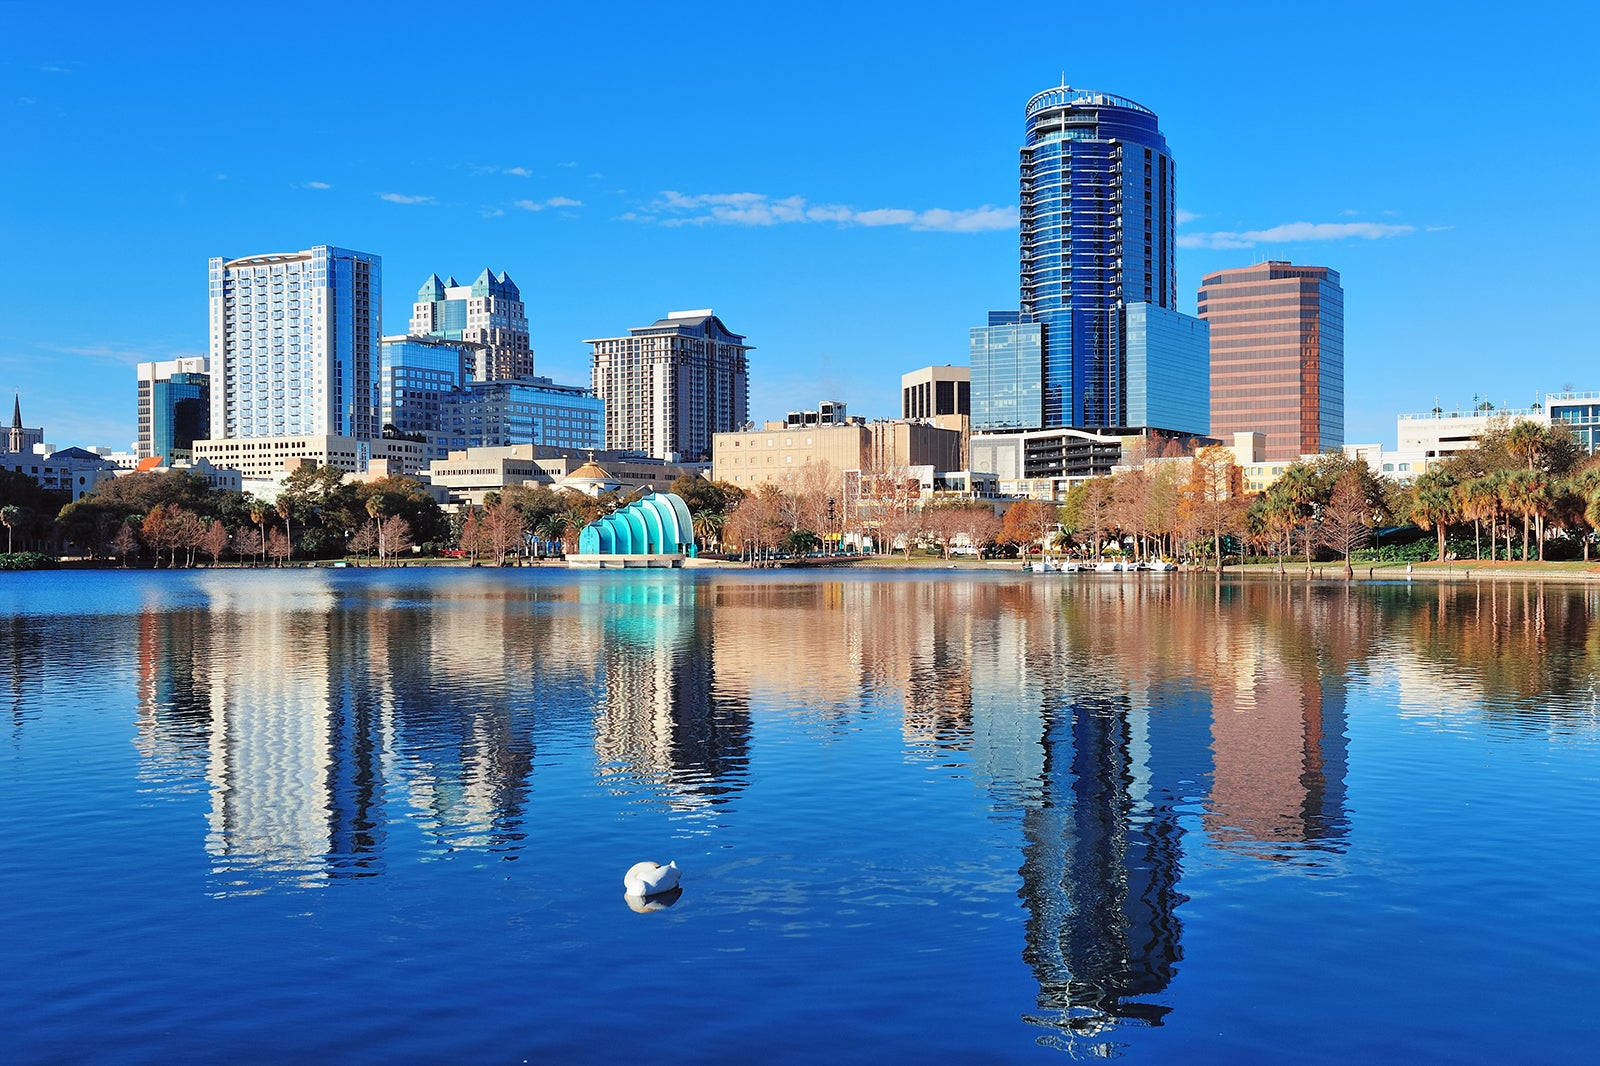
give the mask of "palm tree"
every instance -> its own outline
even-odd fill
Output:
[[[365,509],[373,521],[374,535],[374,542],[376,546],[380,565],[384,557],[381,523],[380,519],[384,509],[385,497],[383,493],[373,493],[367,500]]]
[[[706,550],[711,550],[714,543],[720,546],[720,537],[728,519],[724,512],[706,510],[695,514],[692,519],[694,533],[703,543]]]
[[[12,532],[14,525],[20,521],[21,515],[21,509],[15,505],[6,505],[0,508],[0,522],[5,525],[7,532],[7,554],[11,554],[13,550]]]
[[[1529,471],[1534,469],[1536,460],[1542,458],[1548,449],[1545,431],[1540,425],[1530,420],[1523,419],[1517,422],[1510,428],[1506,440],[1506,449],[1515,458],[1525,461]]]
[[[1425,530],[1432,529],[1437,533],[1438,561],[1445,562],[1445,541],[1447,524],[1459,516],[1459,506],[1455,492],[1453,478],[1442,470],[1435,469],[1428,472],[1418,478],[1411,508],[1411,519]]]
[[[291,515],[291,507],[289,499],[281,494],[276,501],[276,510],[285,522],[285,537],[287,545],[287,561],[292,561],[292,531],[290,523]]]
[[[1296,462],[1287,469],[1274,487],[1282,492],[1292,518],[1298,522],[1303,520],[1305,529],[1306,567],[1306,576],[1310,578],[1312,571],[1312,546],[1315,533],[1315,509],[1322,493],[1321,480],[1313,467],[1306,463]]]
[[[1550,499],[1548,480],[1541,471],[1530,469],[1513,472],[1506,478],[1505,499],[1509,507],[1523,516],[1522,558],[1526,562],[1529,552],[1530,523],[1536,514],[1542,515]],[[1542,543],[1537,552],[1542,560]]]
[[[1471,518],[1474,524],[1475,558],[1481,561],[1481,523],[1485,518],[1491,521],[1490,537],[1492,554],[1493,550],[1494,532],[1499,506],[1498,490],[1492,479],[1487,477],[1479,477],[1458,486],[1457,491],[1463,518]]]

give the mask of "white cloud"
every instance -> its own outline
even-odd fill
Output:
[[[333,188],[329,183],[318,181],[309,181],[302,184],[304,188],[314,190],[327,190]]]
[[[503,170],[503,173],[509,175],[523,177],[531,176],[532,171],[522,166],[516,166]]]
[[[483,208],[480,213],[483,218],[503,217],[505,213],[504,209],[494,208]]]
[[[1187,248],[1236,249],[1252,247],[1260,243],[1297,243],[1354,239],[1375,240],[1415,233],[1415,227],[1407,225],[1359,222],[1326,223],[1292,222],[1264,229],[1239,232],[1223,231],[1187,234],[1178,237],[1177,246]]]
[[[578,167],[578,163],[575,161],[565,161],[558,164],[560,167],[569,169]]]
[[[1441,232],[1453,230],[1457,227],[1454,225],[1431,225],[1425,227],[1425,232]]]
[[[1180,208],[1175,210],[1175,223],[1180,226],[1196,220],[1204,216],[1184,210]]]
[[[387,202],[399,204],[413,205],[418,204],[430,204],[435,202],[435,198],[431,196],[417,195],[411,195],[390,192],[379,194],[379,198]]]
[[[863,210],[840,204],[814,204],[799,196],[774,198],[765,194],[749,192],[687,194],[667,189],[645,210],[619,216],[628,221],[650,222],[665,226],[704,225],[769,226],[793,223],[832,223],[836,225],[873,227],[900,226],[917,230],[951,232],[974,232],[1015,228],[1018,217],[1016,208],[989,205],[968,209],[933,208],[920,211],[904,208],[876,208]]]
[[[554,196],[542,201],[527,199],[515,201],[514,206],[527,211],[539,211],[548,208],[567,208],[583,206],[582,201],[562,196]]]

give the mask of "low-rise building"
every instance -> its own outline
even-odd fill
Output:
[[[270,481],[303,462],[335,467],[353,474],[363,473],[372,459],[384,460],[408,476],[421,476],[427,468],[426,444],[402,438],[366,440],[340,436],[300,435],[274,438],[232,438],[195,441],[194,449],[196,463],[203,460],[214,466],[238,471],[246,482]]]
[[[769,428],[716,434],[713,439],[712,478],[748,490],[768,484],[785,485],[809,464],[824,464],[838,475],[848,470],[887,470],[924,466],[941,471],[962,470],[961,433],[920,421],[883,420],[867,423],[803,426],[779,424]]]
[[[1209,438],[1155,430],[1134,430],[1057,428],[1042,430],[974,434],[970,441],[970,468],[994,474],[999,495],[1060,502],[1077,482],[1111,474],[1117,467],[1139,466],[1147,459],[1167,453],[1192,454],[1197,447],[1217,443]]]
[[[54,451],[39,443],[32,451],[22,452],[9,451],[0,455],[0,468],[31,477],[42,489],[70,493],[71,500],[75,501],[94,491],[99,484],[116,476],[119,470],[114,463],[85,449],[74,447]]]
[[[673,481],[681,475],[701,476],[705,469],[705,464],[668,463],[634,453],[585,451],[529,445],[471,448],[452,452],[447,459],[432,461],[427,474],[438,498],[451,505],[481,505],[488,493],[519,485],[542,486],[597,495],[607,491],[668,491]]]

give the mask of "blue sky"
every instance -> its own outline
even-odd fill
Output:
[[[866,415],[896,414],[899,374],[929,362],[965,363],[967,328],[1017,301],[1016,167],[1025,99],[1058,81],[1125,94],[1156,110],[1177,162],[1180,309],[1190,314],[1202,273],[1272,257],[1331,266],[1343,274],[1347,322],[1347,440],[1394,440],[1394,413],[1470,403],[1475,392],[1517,406],[1564,384],[1600,389],[1591,279],[1597,228],[1596,16],[1585,10],[1462,4],[1286,5],[838,4],[556,5],[81,5],[65,8],[0,1],[0,257],[7,275],[0,331],[0,389],[22,389],[24,414],[56,443],[127,444],[134,436],[133,363],[205,352],[207,259],[335,243],[383,255],[385,332],[404,332],[414,292],[426,276],[508,270],[525,295],[540,372],[568,381],[588,381],[588,337],[613,335],[674,309],[710,306],[752,341],[752,416],[760,419],[834,395]]]

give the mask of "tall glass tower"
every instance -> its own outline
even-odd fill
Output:
[[[1025,141],[1021,151],[1020,226],[1021,310],[1044,327],[1042,426],[1111,427],[1131,425],[1130,416],[1162,406],[1136,398],[1130,413],[1128,305],[1144,303],[1174,314],[1177,290],[1174,249],[1174,165],[1154,112],[1124,97],[1063,86],[1038,93],[1027,102]],[[1201,350],[1181,352],[1177,361],[1185,381],[1145,380],[1137,367],[1135,387],[1158,395],[1164,387],[1193,391],[1192,365]],[[1150,321],[1167,322],[1173,315],[1153,311],[1132,324],[1137,333]],[[1206,425],[1161,427],[1204,433]]]

